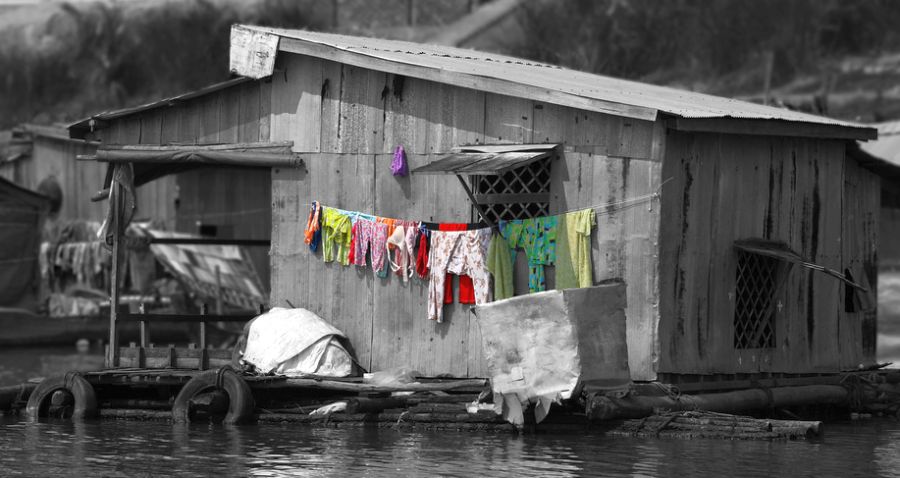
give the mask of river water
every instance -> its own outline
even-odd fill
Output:
[[[17,476],[40,477],[54,476],[65,477],[263,476],[267,477],[346,476],[387,477],[399,476],[458,477],[572,477],[576,476],[693,477],[745,476],[769,478],[779,476],[850,477],[900,476],[900,422],[887,418],[826,423],[824,436],[814,441],[749,442],[745,441],[612,438],[595,433],[577,435],[551,434],[512,435],[507,433],[431,432],[385,429],[333,429],[271,424],[235,427],[107,420],[76,423],[62,421],[27,423],[17,417],[0,417],[0,477]],[[0,351],[0,385],[15,383],[41,373],[41,360],[31,351]],[[40,350],[51,355],[55,350]]]

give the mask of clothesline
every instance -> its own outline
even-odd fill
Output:
[[[655,192],[618,201],[579,207],[568,210],[558,212],[557,214],[564,214],[589,209],[606,209],[603,211],[595,211],[599,214],[610,214],[617,211],[617,210],[636,205],[659,197],[663,186],[675,178],[670,177],[661,183]],[[622,206],[618,208],[614,208],[617,206]]]
[[[655,192],[648,194],[642,195],[613,202],[602,203],[586,206],[582,206],[558,212],[549,216],[559,215],[591,209],[600,210],[595,212],[598,214],[610,214],[619,210],[649,201],[659,197],[663,186],[675,178],[670,177],[661,183]],[[373,214],[361,213],[357,213],[363,215],[375,217],[380,217]],[[320,202],[319,203],[320,206],[328,206]],[[310,208],[314,203],[309,203]],[[352,213],[355,211],[347,211]]]

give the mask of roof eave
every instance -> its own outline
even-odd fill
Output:
[[[878,133],[877,129],[871,127],[792,121],[777,119],[758,119],[727,117],[694,118],[672,117],[666,122],[669,128],[679,131],[753,135],[803,137],[830,139],[859,140],[863,141],[877,139]]]

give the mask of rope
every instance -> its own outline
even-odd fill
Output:
[[[670,177],[662,182],[658,187],[655,192],[648,194],[633,197],[617,201],[573,208],[568,210],[560,211],[549,216],[560,215],[590,209],[604,209],[601,211],[595,211],[598,215],[611,214],[620,210],[639,205],[645,202],[649,202],[660,197],[663,186],[675,178]],[[379,217],[373,214],[368,214],[360,211],[360,214]],[[320,207],[331,207],[326,205],[319,202]],[[312,207],[315,203],[309,203],[308,206]]]

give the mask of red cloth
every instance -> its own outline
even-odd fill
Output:
[[[425,279],[428,275],[429,268],[428,265],[428,240],[425,233],[420,233],[420,239],[416,262],[416,272],[421,279]]]
[[[459,279],[459,303],[464,304],[475,304],[474,286],[471,277],[463,274]]]
[[[459,303],[464,304],[475,304],[474,287],[471,277],[465,275],[461,275],[459,281]],[[443,231],[464,231],[468,230],[469,225],[465,223],[442,223],[438,225],[438,230]],[[445,283],[445,288],[444,303],[448,304],[453,302],[453,291],[451,274],[448,274]]]
[[[351,231],[351,237],[349,253],[348,259],[350,264],[355,264],[355,245],[357,233],[357,224],[353,224]]]

